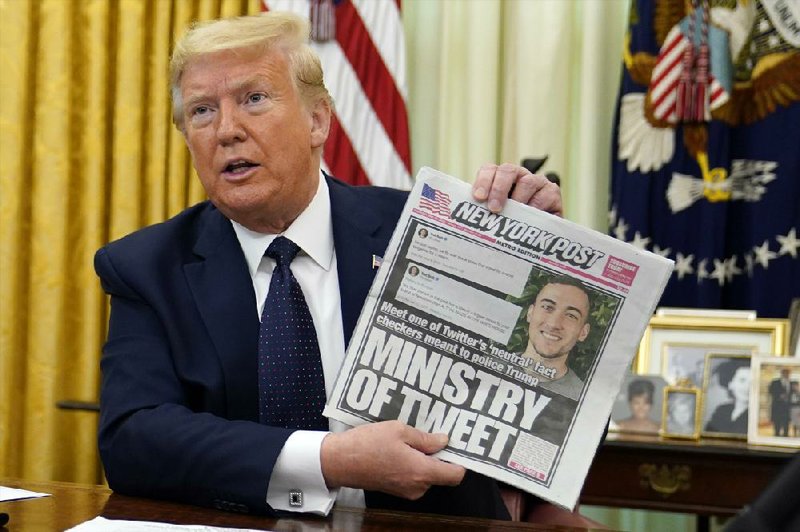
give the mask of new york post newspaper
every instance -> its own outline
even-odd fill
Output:
[[[396,419],[427,432],[448,433],[450,445],[436,456],[508,483],[567,508],[574,508],[617,393],[672,269],[673,262],[563,219],[511,201],[499,215],[472,200],[470,185],[429,168],[421,169],[364,306],[324,415],[352,425]]]

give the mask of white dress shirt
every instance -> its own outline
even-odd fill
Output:
[[[320,174],[319,185],[315,196],[307,207],[282,235],[296,243],[301,250],[291,264],[290,268],[301,287],[314,322],[319,344],[327,397],[329,398],[345,353],[337,263],[333,240],[330,199],[326,179]],[[335,500],[341,505],[364,508],[364,491],[347,488],[328,490],[321,472],[320,451],[322,440],[328,433],[320,431],[297,430],[288,438],[274,466],[267,494],[267,503],[276,510],[296,511],[327,515]],[[278,235],[257,233],[231,221],[247,262],[256,296],[259,317],[265,303],[275,262],[264,254],[268,246]],[[289,506],[289,491],[298,489],[303,492],[302,506]],[[329,420],[330,430],[336,432],[346,430],[347,426],[335,420]]]

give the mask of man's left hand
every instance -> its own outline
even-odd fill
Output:
[[[499,165],[485,164],[479,169],[473,187],[473,196],[480,201],[488,201],[488,209],[496,213],[502,210],[508,198],[558,216],[563,216],[560,188],[542,175],[532,173],[526,169],[509,163]]]

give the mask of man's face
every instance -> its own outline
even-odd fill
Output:
[[[589,333],[590,326],[587,322],[589,307],[588,296],[578,287],[561,284],[548,284],[539,292],[534,303],[529,308],[527,315],[529,326],[529,342],[541,357],[553,359],[568,355],[576,343],[585,339]]]
[[[285,229],[304,209],[313,197],[318,184],[319,156],[328,131],[330,109],[321,102],[309,110],[302,100],[293,82],[286,54],[280,50],[258,53],[251,49],[239,49],[208,54],[191,61],[184,71],[180,85],[183,102],[184,135],[200,179],[211,201],[227,216],[256,231],[277,233]]]
[[[647,395],[645,394],[640,394],[632,397],[630,401],[630,408],[633,417],[637,419],[644,419],[648,417],[652,406]]]

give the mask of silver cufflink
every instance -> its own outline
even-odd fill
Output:
[[[303,507],[303,494],[302,490],[296,489],[290,489],[289,492],[289,505],[292,507]]]

